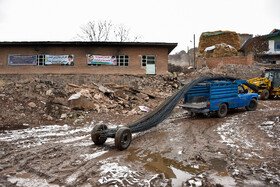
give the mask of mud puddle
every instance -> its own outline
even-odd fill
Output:
[[[210,169],[214,170],[218,173],[216,173],[217,176],[226,177],[224,176],[229,176],[229,175],[226,169],[227,165],[227,162],[225,160],[217,158],[215,158],[211,160],[210,163],[211,164]]]
[[[182,183],[189,179],[193,177],[197,174],[201,172],[206,170],[208,167],[205,165],[200,165],[190,164],[187,160],[181,161],[174,160],[166,157],[163,155],[169,152],[156,153],[152,153],[151,151],[139,149],[131,149],[128,156],[127,156],[126,160],[132,162],[139,162],[139,164],[142,164],[144,168],[148,171],[155,173],[163,173],[167,179],[171,179],[173,187],[174,186],[181,186]]]

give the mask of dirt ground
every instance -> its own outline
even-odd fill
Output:
[[[23,101],[18,101],[11,90],[9,94],[3,83],[2,88],[2,115],[8,116],[9,110],[3,107],[22,102],[22,106],[16,110],[21,116],[18,125],[15,113],[11,112],[11,123],[6,120],[1,120],[0,145],[0,186],[139,186],[256,186],[280,186],[280,100],[276,99],[264,101],[260,100],[256,111],[247,111],[243,108],[230,111],[226,118],[220,118],[205,116],[190,116],[188,112],[176,107],[171,116],[156,127],[144,132],[133,134],[133,140],[128,150],[118,151],[114,146],[114,139],[108,138],[105,144],[101,146],[97,146],[91,141],[90,132],[93,127],[98,124],[106,124],[110,128],[130,122],[141,117],[144,113],[138,112],[131,115],[125,113],[115,114],[119,110],[109,111],[108,113],[92,111],[88,112],[82,111],[74,111],[81,114],[76,119],[60,119],[61,113],[56,113],[52,107],[49,114],[44,109],[44,98],[40,98],[43,102],[37,103],[38,97]],[[40,115],[52,115],[53,120],[42,119],[40,123],[32,117],[37,118],[38,109],[40,106],[44,112]],[[150,100],[150,102],[159,103],[164,100],[164,96],[155,101]],[[12,99],[3,99],[9,95],[13,95]],[[29,102],[34,102],[37,108],[33,107]],[[29,120],[25,123],[21,122],[24,118]],[[23,87],[28,90],[30,83]],[[64,106],[56,104],[57,109]]]

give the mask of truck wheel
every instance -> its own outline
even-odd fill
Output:
[[[269,91],[266,89],[265,89],[261,92],[260,96],[262,100],[267,100],[269,97]]]
[[[101,145],[105,143],[107,139],[106,135],[105,137],[101,136],[103,132],[101,131],[107,130],[107,126],[105,125],[97,125],[92,129],[91,133],[91,137],[93,142],[97,145]]]
[[[245,108],[247,109],[245,110],[252,111],[256,110],[258,103],[256,99],[254,98],[252,98],[249,104],[249,106],[248,104]]]
[[[115,136],[115,144],[116,148],[122,151],[123,150],[127,149],[129,146],[132,140],[132,135],[130,130],[131,129],[127,127],[123,127],[121,128],[117,131],[117,132]]]
[[[220,118],[222,118],[226,116],[228,111],[228,109],[226,103],[222,103],[219,107],[219,108],[217,112],[217,116]]]

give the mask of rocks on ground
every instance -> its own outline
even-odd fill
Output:
[[[182,85],[173,74],[164,76],[134,76],[130,85],[122,85],[112,82],[102,83],[98,82],[87,82],[83,84],[74,84],[67,81],[68,75],[54,76],[50,80],[31,76],[24,79],[17,80],[14,76],[14,80],[0,79],[0,102],[1,106],[0,125],[0,129],[12,129],[27,128],[22,124],[28,124],[31,126],[38,126],[44,124],[56,124],[68,122],[72,123],[86,119],[91,118],[91,114],[108,114],[113,118],[119,115],[132,116],[136,116],[132,119],[138,118],[146,112],[140,110],[139,106],[146,106],[152,109],[162,102],[167,97],[173,93]],[[131,78],[128,76],[122,76],[121,78]],[[112,80],[110,77],[108,80]]]

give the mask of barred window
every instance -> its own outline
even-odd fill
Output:
[[[142,57],[142,61],[141,66],[145,66],[144,67],[148,64],[155,64],[155,58],[156,60],[155,56],[151,55],[143,55]]]
[[[113,56],[115,57],[117,61],[117,65],[115,66],[129,66],[129,56],[127,55],[116,55],[118,56]]]
[[[37,65],[40,66],[44,66],[45,64],[45,55],[41,54],[37,55]]]

